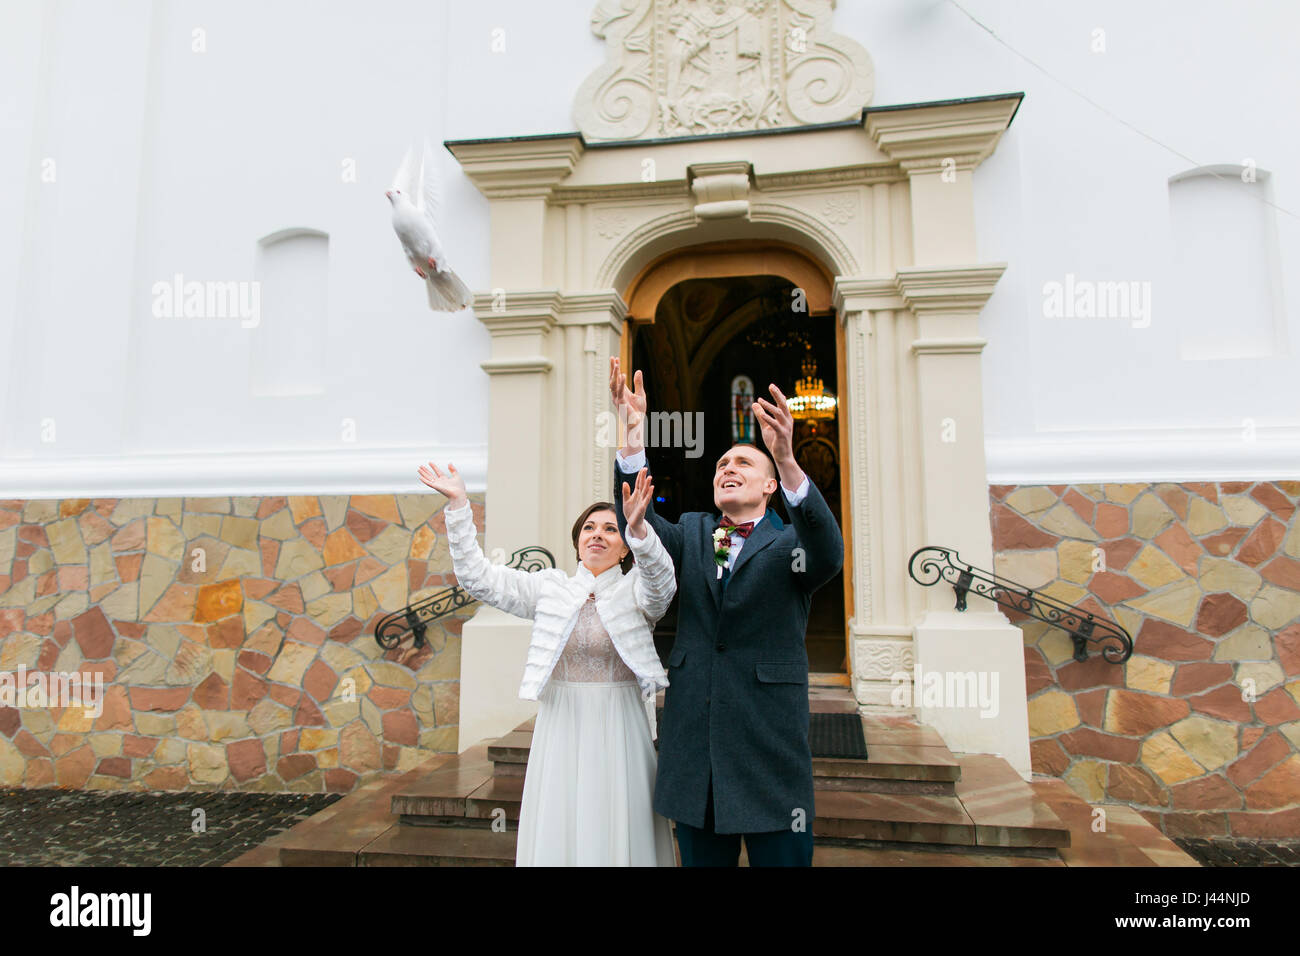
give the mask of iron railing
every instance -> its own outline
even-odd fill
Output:
[[[457,584],[387,615],[376,624],[374,636],[378,644],[386,650],[394,649],[409,635],[414,635],[413,646],[418,648],[424,645],[427,627],[435,620],[476,602],[475,598]],[[555,559],[549,550],[539,546],[530,546],[514,552],[506,566],[530,572],[555,567]]]
[[[1113,621],[960,561],[956,552],[943,547],[925,546],[914,552],[909,561],[908,574],[922,586],[931,586],[943,581],[952,585],[956,594],[956,611],[966,611],[966,594],[973,592],[1000,605],[1061,628],[1069,633],[1074,645],[1073,659],[1081,662],[1087,660],[1089,643],[1099,644],[1103,658],[1112,663],[1122,663],[1132,655],[1133,639],[1126,629]]]

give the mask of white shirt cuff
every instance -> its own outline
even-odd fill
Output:
[[[799,487],[799,488],[792,492],[786,489],[784,485],[781,485],[783,493],[788,504],[796,507],[807,496],[809,489],[809,480],[806,473]]]
[[[616,451],[616,460],[620,470],[625,474],[636,474],[642,468],[646,466],[646,453],[644,447],[642,450],[625,459],[620,450]]]

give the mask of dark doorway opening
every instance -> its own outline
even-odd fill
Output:
[[[800,291],[786,278],[768,275],[683,280],[666,291],[657,305],[654,323],[632,327],[632,368],[642,370],[651,412],[682,412],[681,445],[654,448],[654,434],[647,435],[648,453],[654,469],[657,511],[671,521],[692,510],[717,514],[711,486],[717,459],[736,439],[764,444],[756,421],[739,413],[754,399],[743,397],[744,388],[770,400],[769,383],[774,383],[788,399],[796,398],[799,379],[819,378],[825,395],[838,395],[835,314],[810,314]],[[794,438],[796,460],[824,497],[842,529],[839,438],[837,419],[805,420],[796,416]],[[814,594],[805,640],[811,672],[845,674],[845,615],[842,571]],[[676,630],[676,599],[655,631],[656,646],[665,661]],[[771,500],[774,509],[787,524],[790,516],[780,491]]]

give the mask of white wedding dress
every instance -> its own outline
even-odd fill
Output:
[[[593,595],[583,606],[553,673],[540,695],[521,802],[516,859],[516,866],[676,866],[670,822],[652,810],[657,761],[646,710],[633,672],[625,665],[600,621]]]

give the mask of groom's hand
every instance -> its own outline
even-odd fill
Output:
[[[778,404],[776,405],[759,396],[753,407],[755,414],[759,421],[764,442],[776,463],[793,458],[792,444],[793,426],[793,418],[784,396],[775,385],[771,384],[769,388]]]
[[[777,466],[781,484],[790,491],[796,491],[802,483],[804,476],[793,455],[793,418],[784,395],[773,383],[768,387],[776,401],[776,405],[760,397],[752,406],[755,416],[759,422],[763,439]]]

